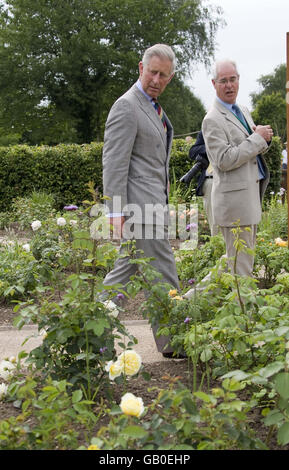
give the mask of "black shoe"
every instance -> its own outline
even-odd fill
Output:
[[[186,359],[187,357],[187,355],[183,354],[176,354],[173,352],[163,352],[162,354],[164,358],[181,359]]]

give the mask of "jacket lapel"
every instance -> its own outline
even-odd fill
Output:
[[[235,115],[231,112],[217,100],[215,101],[215,105],[219,111],[223,114],[226,119],[235,125],[241,130],[248,136],[249,136],[249,132],[247,130]],[[247,119],[247,117],[243,111],[243,108],[242,110],[243,114],[244,114],[246,119]]]
[[[163,142],[166,148],[167,146],[167,134],[164,129],[163,124],[161,120],[153,106],[148,100],[140,91],[137,87],[136,85],[134,90],[138,99],[140,106],[145,113],[149,118],[154,126],[156,126],[156,127],[160,133]],[[166,115],[165,115],[167,123],[167,125],[168,123],[172,131],[172,127]]]

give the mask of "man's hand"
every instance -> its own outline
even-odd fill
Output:
[[[253,126],[253,131],[260,135],[261,136],[268,142],[270,142],[272,139],[273,135],[273,131],[270,125],[259,125],[257,126]]]
[[[125,217],[123,216],[117,216],[115,217],[110,217],[111,234],[113,239],[115,239],[120,240],[122,237],[123,226],[125,219]]]

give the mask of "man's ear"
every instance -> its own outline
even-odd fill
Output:
[[[143,70],[144,66],[143,68],[143,64],[140,60],[139,65],[139,72],[140,76],[142,76]]]
[[[170,77],[168,83],[170,83],[175,74],[173,73]]]

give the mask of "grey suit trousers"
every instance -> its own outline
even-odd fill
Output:
[[[165,227],[165,235],[162,239],[152,238],[154,239],[137,238],[135,241],[137,250],[141,250],[144,252],[137,255],[140,257],[151,257],[155,258],[151,262],[152,266],[160,273],[162,274],[162,278],[156,279],[156,283],[158,281],[169,283],[173,287],[179,289],[179,282],[174,257],[170,243],[168,239],[168,234],[167,227]],[[131,276],[135,274],[137,269],[137,265],[129,263],[129,256],[124,257],[118,257],[112,270],[107,275],[104,280],[104,285],[109,286],[119,283],[125,287],[128,283]],[[153,332],[158,351],[172,352],[174,350],[168,345],[169,341],[169,337],[165,336],[155,336],[159,326],[153,326]],[[123,255],[126,251],[126,245],[127,239],[123,239],[120,249],[120,255]],[[145,227],[146,226],[142,225],[135,231],[144,233]]]

